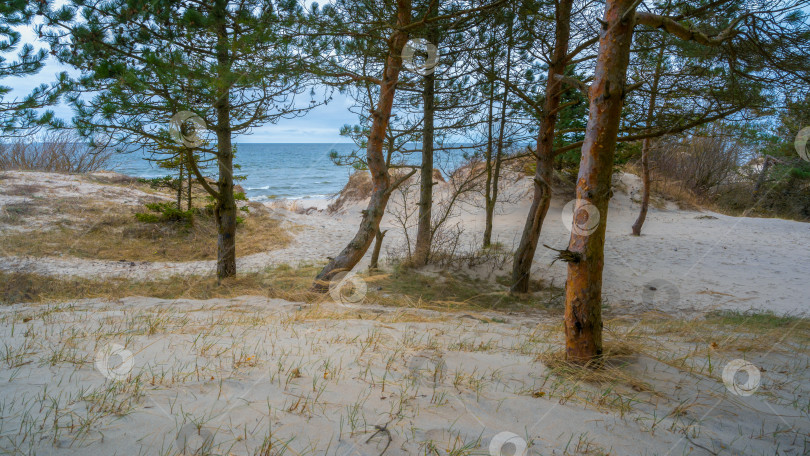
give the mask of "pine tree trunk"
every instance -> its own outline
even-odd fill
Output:
[[[236,259],[235,250],[237,209],[234,196],[233,171],[233,158],[230,129],[222,129],[217,132],[218,142],[218,166],[219,170],[218,191],[219,197],[215,206],[215,218],[217,223],[218,237],[217,272],[218,279],[235,276],[236,272]]]
[[[650,197],[650,189],[651,179],[649,165],[649,153],[651,146],[651,139],[647,138],[643,140],[641,161],[642,173],[642,198],[640,210],[638,217],[632,226],[632,234],[636,236],[641,236],[641,229],[645,221],[648,210]]]
[[[182,211],[182,204],[183,182],[184,173],[183,170],[183,164],[181,161],[179,164],[179,175],[177,183],[178,186],[177,189],[176,205],[178,211]]]
[[[434,104],[435,90],[435,76],[432,72],[424,76],[424,87],[423,91],[424,107],[423,111],[424,117],[422,154],[422,161],[420,171],[420,194],[417,233],[412,261],[415,266],[422,266],[428,263],[432,237],[432,209],[434,154],[434,124],[435,108]]]
[[[485,186],[485,212],[486,216],[485,223],[485,230],[483,236],[483,248],[487,248],[491,245],[492,222],[492,215],[494,207],[492,200],[492,187],[493,165],[492,160],[494,139],[493,135],[494,113],[493,115],[494,97],[494,82],[491,88],[488,113],[488,142],[485,154],[486,177]],[[493,64],[493,72],[494,70],[494,62]]]
[[[649,206],[651,178],[649,164],[649,155],[652,145],[652,141],[649,137],[643,140],[641,161],[642,171],[642,199],[640,211],[636,221],[632,227],[632,234],[636,236],[640,236],[642,227],[645,221]],[[657,57],[655,72],[653,78],[646,122],[649,129],[652,125],[658,92],[658,87],[662,73],[663,65],[663,60],[665,47],[662,46]]]
[[[216,52],[218,70],[220,77],[216,84],[219,96],[214,105],[217,113],[217,124],[215,128],[217,139],[218,183],[218,194],[214,209],[218,233],[217,266],[217,274],[218,280],[236,275],[236,254],[235,250],[237,209],[234,197],[233,168],[233,153],[231,131],[231,119],[229,89],[229,82],[225,76],[230,73],[230,63],[228,35],[225,15],[227,6],[225,0],[216,0],[212,16],[215,20],[218,31],[218,40]]]
[[[568,263],[568,274],[565,290],[565,316],[566,358],[570,363],[587,364],[598,360],[602,353],[602,339],[601,296],[605,234],[608,206],[611,193],[611,180],[616,143],[620,121],[634,24],[634,15],[629,12],[636,0],[607,0],[604,21],[593,81],[589,95],[590,100],[589,117],[585,135],[576,190],[578,204],[590,203],[598,209],[599,222],[592,230],[572,230],[568,250],[579,257]],[[574,211],[575,226],[592,226],[586,223],[589,214],[585,211]],[[628,19],[622,20],[626,12]]]
[[[509,94],[509,85],[511,70],[512,38],[512,23],[509,24],[508,31],[508,42],[505,78],[504,91],[501,103],[501,112],[499,128],[499,134],[497,142],[497,148],[492,176],[491,193],[491,201],[487,208],[487,220],[484,248],[491,247],[491,242],[494,218],[494,212],[498,199],[498,187],[504,147],[504,140],[505,134],[507,105]]]
[[[384,237],[388,230],[382,231],[378,230],[375,237],[375,244],[373,249],[369,267],[371,269],[377,269],[378,267],[379,256],[381,251],[381,247],[383,242]]]
[[[191,212],[192,206],[192,181],[193,179],[191,171],[189,166],[188,176],[187,195],[188,202],[187,200],[187,210]]]
[[[551,183],[553,175],[554,155],[553,146],[555,130],[558,117],[557,111],[562,95],[562,83],[554,76],[564,74],[567,63],[567,56],[570,37],[570,19],[573,0],[563,0],[558,3],[556,11],[556,33],[553,60],[548,70],[545,101],[543,109],[544,116],[541,122],[537,142],[537,153],[533,200],[529,211],[520,242],[514,256],[511,291],[515,293],[526,293],[529,289],[530,274],[544,220],[549,208],[552,195]]]
[[[367,162],[373,185],[372,194],[367,208],[363,213],[359,229],[354,237],[338,256],[331,260],[316,277],[312,289],[317,292],[326,293],[329,288],[329,282],[336,273],[353,269],[366,253],[378,230],[391,192],[391,184],[387,166],[382,151],[394,100],[396,87],[402,65],[402,51],[408,40],[408,31],[398,28],[410,24],[411,10],[411,0],[397,0],[399,27],[395,28],[389,41],[389,52],[383,73],[380,89],[380,96],[377,108],[372,113],[373,118],[367,148]]]

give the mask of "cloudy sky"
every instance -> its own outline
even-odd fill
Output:
[[[339,130],[342,125],[356,122],[356,116],[351,113],[348,108],[352,105],[352,100],[336,92],[328,105],[316,107],[304,117],[286,120],[282,120],[277,124],[264,126],[256,129],[249,135],[238,137],[237,142],[248,143],[331,143],[351,142],[339,135]],[[0,85],[8,86],[13,89],[7,98],[21,97],[28,93],[36,86],[54,81],[58,73],[71,70],[70,67],[63,66],[53,60],[49,59],[46,65],[37,75],[20,78],[7,78],[0,81]],[[43,43],[37,41],[31,27],[17,29],[22,33],[23,43],[30,43],[37,48],[43,47]],[[65,106],[57,106],[54,110],[60,118],[67,119],[71,117],[71,110]],[[10,60],[15,59],[13,54],[3,55]]]

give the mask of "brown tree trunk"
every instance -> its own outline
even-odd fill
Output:
[[[423,130],[422,161],[420,171],[420,194],[417,232],[414,253],[412,259],[414,266],[422,266],[428,263],[432,237],[431,223],[432,219],[432,207],[434,156],[434,146],[435,86],[435,75],[431,72],[424,76],[423,103],[424,125]]]
[[[375,237],[375,244],[373,249],[369,267],[371,269],[378,269],[378,263],[384,236],[387,232],[387,230],[385,231],[378,230]]]
[[[636,236],[640,236],[642,227],[645,221],[648,210],[650,197],[650,189],[651,179],[649,165],[649,155],[652,144],[652,138],[647,138],[643,140],[641,161],[642,171],[642,199],[640,211],[636,221],[632,227],[632,234]],[[652,118],[655,111],[659,83],[663,67],[663,60],[665,47],[662,46],[657,57],[656,67],[651,87],[651,92],[646,120],[647,128],[651,128],[653,120]]]
[[[499,126],[499,134],[497,142],[497,147],[493,171],[491,181],[491,189],[488,193],[492,198],[487,201],[486,224],[484,243],[484,248],[490,247],[492,235],[494,216],[494,212],[498,199],[498,189],[500,173],[502,161],[506,122],[507,103],[509,94],[509,85],[511,69],[512,39],[512,24],[510,23],[508,30],[507,58],[506,62],[504,91],[502,100],[500,121]]]
[[[650,197],[650,189],[651,179],[649,165],[649,151],[651,147],[651,138],[647,138],[643,140],[641,161],[642,173],[642,198],[640,210],[637,219],[632,226],[632,234],[639,237],[641,234],[641,229],[645,221],[648,210]]]
[[[553,142],[562,92],[562,84],[555,76],[563,74],[567,63],[570,34],[570,19],[573,0],[562,0],[557,4],[556,15],[556,33],[553,60],[548,70],[545,100],[543,110],[544,116],[541,122],[537,142],[537,156],[533,201],[529,211],[520,242],[513,259],[512,284],[511,291],[517,293],[528,293],[531,268],[543,223],[550,204],[552,193],[551,185],[553,173],[554,157]]]
[[[183,164],[182,160],[179,164],[179,175],[177,185],[178,185],[177,192],[176,205],[178,211],[182,211],[182,204],[183,184],[184,180],[183,179],[184,175],[183,168]]]
[[[331,260],[316,277],[312,290],[324,293],[329,290],[329,282],[336,273],[343,271],[350,271],[362,258],[367,251],[377,232],[391,192],[391,184],[387,166],[382,151],[394,100],[396,87],[402,65],[402,51],[409,38],[409,32],[400,28],[409,24],[411,16],[411,0],[397,0],[398,15],[397,28],[395,28],[389,41],[389,51],[380,85],[380,96],[378,105],[372,114],[372,121],[367,148],[367,162],[373,185],[372,193],[367,209],[363,211],[362,219],[358,231],[354,237],[338,256]]]
[[[226,2],[222,0],[216,0],[213,17],[217,24],[218,36],[216,55],[220,77],[217,88],[219,96],[214,104],[217,114],[217,124],[215,128],[217,137],[218,185],[217,199],[214,210],[218,233],[217,272],[218,280],[236,275],[236,257],[235,250],[237,209],[234,197],[233,168],[233,151],[231,133],[231,110],[229,92],[229,82],[225,76],[230,74],[231,59],[229,51],[228,31],[225,22]]]
[[[192,206],[192,182],[193,180],[192,173],[189,165],[189,169],[187,173],[188,174],[187,195],[187,210],[191,212]]]
[[[493,129],[494,117],[493,113],[494,99],[494,93],[495,87],[493,82],[491,89],[488,112],[488,142],[485,154],[486,177],[485,186],[485,212],[486,216],[485,223],[485,229],[483,237],[483,248],[489,247],[491,240],[492,224],[491,207],[493,207],[491,194],[492,192],[492,184],[493,166],[492,159],[494,138],[493,137]]]
[[[217,222],[218,236],[217,277],[220,279],[234,276],[236,272],[236,260],[235,249],[237,209],[234,197],[233,170],[233,158],[230,129],[221,128],[217,133],[218,143],[218,151],[217,155],[219,172],[218,187],[218,199],[215,206],[215,218]],[[229,111],[226,106],[225,111]],[[220,117],[224,114],[220,113]]]
[[[566,357],[568,361],[581,364],[587,364],[597,360],[602,354],[601,292],[604,261],[604,244],[608,205],[611,192],[611,176],[623,101],[634,23],[633,6],[636,0],[607,0],[603,27],[593,81],[589,94],[590,102],[589,113],[576,189],[578,207],[583,204],[591,204],[598,210],[598,224],[586,223],[588,217],[597,216],[593,211],[574,211],[574,226],[593,226],[587,231],[573,229],[568,248],[574,258],[568,263],[568,274],[565,290],[565,317]]]

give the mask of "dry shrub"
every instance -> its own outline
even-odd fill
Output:
[[[100,170],[107,166],[112,155],[112,151],[105,149],[92,149],[84,143],[71,131],[52,131],[45,134],[38,142],[29,137],[16,138],[9,143],[0,143],[0,170],[22,170],[69,173],[86,173]]]
[[[724,136],[696,136],[690,137],[659,141],[651,153],[650,159],[651,165],[659,175],[678,182],[683,188],[688,189],[699,196],[707,196],[720,185],[728,181],[735,172],[743,155],[743,149],[742,145]]]

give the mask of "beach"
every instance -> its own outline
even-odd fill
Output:
[[[562,341],[560,295],[567,267],[547,247],[538,249],[533,273],[547,285],[522,310],[449,307],[440,311],[415,301],[404,308],[387,304],[384,283],[367,274],[368,254],[355,270],[370,290],[359,301],[337,293],[312,303],[256,295],[208,299],[164,299],[140,296],[21,303],[0,307],[4,370],[0,374],[0,448],[12,454],[104,455],[170,454],[744,454],[805,454],[810,444],[808,350],[806,279],[810,273],[809,224],[784,220],[740,217],[681,209],[673,202],[651,209],[643,237],[628,234],[637,209],[638,177],[617,173],[608,219],[604,288],[606,368],[600,375],[570,370],[558,361]],[[267,215],[292,234],[289,243],[238,258],[239,274],[325,263],[352,238],[364,199],[344,203],[337,212],[302,200],[259,203]],[[6,207],[29,199],[43,206],[23,224],[6,226],[15,230],[48,230],[60,218],[45,207],[60,199],[107,201],[123,208],[166,197],[110,173],[88,176],[5,171],[0,182],[0,202]],[[0,271],[64,279],[140,281],[182,277],[190,283],[212,275],[214,261],[127,261],[3,254]],[[518,197],[497,209],[494,240],[507,252],[517,241],[528,204],[529,179],[506,179],[505,192]],[[570,199],[563,194],[553,199],[540,241],[559,250],[570,236],[564,209]],[[449,275],[429,267],[421,272],[437,285],[456,274],[494,284],[509,268],[480,264]],[[465,228],[460,245],[476,245],[484,222],[471,199],[454,216]],[[387,231],[381,262],[388,268],[405,236],[392,213],[380,225]]]

